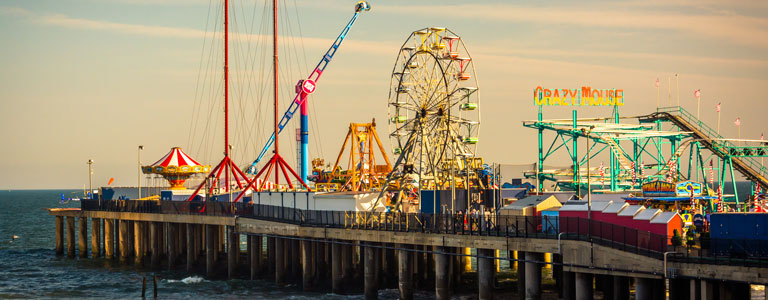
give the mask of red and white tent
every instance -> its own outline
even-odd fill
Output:
[[[170,173],[194,173],[207,172],[210,170],[210,166],[206,166],[202,165],[193,159],[188,155],[179,147],[173,147],[170,152],[154,163],[148,166],[144,166],[144,173],[155,173],[159,174]]]

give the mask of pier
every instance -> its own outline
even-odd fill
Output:
[[[48,213],[56,218],[56,253],[71,258],[104,257],[122,262],[147,265],[153,268],[185,269],[214,279],[241,278],[272,278],[278,286],[296,283],[305,291],[327,290],[339,294],[360,292],[358,287],[362,285],[366,299],[376,299],[381,288],[398,288],[401,299],[411,299],[415,290],[434,290],[436,299],[449,299],[468,269],[469,256],[476,258],[477,294],[479,299],[494,299],[497,285],[497,264],[507,264],[518,273],[518,294],[523,299],[540,299],[542,294],[542,268],[550,264],[558,295],[563,299],[592,299],[598,290],[607,299],[626,299],[633,290],[636,299],[664,299],[668,293],[671,299],[744,299],[750,295],[750,284],[768,285],[768,265],[760,261],[704,256],[695,257],[677,253],[667,246],[665,237],[601,222],[560,217],[556,231],[542,232],[539,223],[552,221],[536,217],[510,216],[487,221],[482,219],[465,219],[449,214],[411,214],[300,210],[291,208],[245,203],[112,200],[108,201],[82,200],[82,209],[50,209]],[[246,236],[247,248],[242,252],[240,235]],[[90,250],[87,235],[89,223],[91,227]]]

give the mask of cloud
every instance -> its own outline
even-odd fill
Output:
[[[436,16],[450,16],[454,18],[465,18],[479,20],[493,20],[506,22],[574,26],[655,30],[672,30],[697,36],[713,38],[744,45],[750,45],[768,48],[768,19],[732,14],[689,14],[670,12],[657,12],[645,10],[608,7],[601,9],[594,9],[579,7],[538,7],[500,4],[496,5],[462,4],[460,5],[440,5],[397,7],[380,7],[379,11],[400,14],[416,14],[422,17],[427,15]]]
[[[215,36],[214,38],[221,38],[219,34],[210,33],[199,29],[176,27],[130,24],[80,18],[75,18],[60,14],[39,14],[22,8],[10,7],[0,7],[0,15],[8,15],[26,18],[31,22],[46,25],[69,28],[112,32],[116,33],[134,35],[168,38],[193,39],[208,38]],[[381,41],[345,40],[344,45],[345,51],[372,53],[390,54],[394,51],[389,46],[393,44]],[[334,40],[330,38],[301,37],[304,46],[314,49],[328,49]],[[252,34],[233,33],[230,38],[234,39],[255,41],[266,38],[262,35]],[[289,37],[281,34],[281,38]]]

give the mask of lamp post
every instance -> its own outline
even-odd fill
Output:
[[[89,195],[89,199],[93,199],[92,193],[93,189],[92,188],[92,174],[93,176],[92,164],[95,162],[91,159],[89,159],[87,163],[89,166],[89,190],[87,195]]]
[[[141,152],[143,149],[143,145],[139,145],[138,148],[137,153],[138,151],[138,171],[137,175],[138,183],[138,199],[141,199],[141,169],[142,171],[141,164]]]
[[[594,125],[590,125],[589,129],[583,128],[581,129],[582,133],[586,138],[587,156],[587,185],[588,194],[587,196],[589,213],[588,211],[588,219],[591,219],[591,181],[590,162],[591,158],[589,141],[590,141],[589,134],[590,136],[591,132],[595,127]]]

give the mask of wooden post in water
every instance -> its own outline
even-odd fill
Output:
[[[67,255],[70,259],[75,257],[75,231],[74,227],[75,219],[74,217],[66,217],[67,223]]]
[[[275,280],[277,285],[281,287],[285,285],[285,275],[286,271],[285,268],[286,266],[284,257],[287,251],[284,246],[289,243],[280,238],[274,238],[274,249],[275,275]]]
[[[180,240],[178,232],[178,224],[174,223],[167,223],[168,235],[167,233],[168,260],[168,269],[173,269],[176,263],[178,250],[178,245]]]
[[[436,296],[435,296],[437,300],[446,300],[450,299],[450,270],[449,263],[450,259],[446,253],[449,251],[446,247],[436,247],[435,259],[435,280]]]
[[[114,258],[114,224],[113,220],[109,219],[104,219],[104,246],[105,258],[110,259]]]
[[[133,240],[134,260],[135,264],[141,264],[142,262],[143,251],[142,248],[143,240],[142,221],[133,221]]]
[[[185,224],[187,237],[186,238],[186,268],[187,272],[191,272],[195,259],[195,251],[196,247],[195,242],[196,241],[195,234],[195,224]]]
[[[127,262],[130,255],[130,246],[131,242],[130,237],[129,221],[123,220],[119,220],[119,230],[118,228],[119,236],[119,242],[120,260],[123,264]]]
[[[366,243],[363,249],[364,253],[364,294],[366,300],[378,299],[378,289],[379,289],[377,277],[378,270],[376,261],[378,257],[377,253],[376,248],[372,247],[371,248],[372,244]]]
[[[413,280],[413,254],[407,250],[411,248],[411,245],[401,244],[398,251],[398,284],[400,296],[400,299],[405,300],[409,300],[413,299],[413,287],[414,289]]]
[[[235,231],[233,226],[227,226],[227,252],[228,278],[231,279],[236,276],[237,262],[237,258],[239,255],[240,250],[239,243],[239,235]]]
[[[161,249],[160,244],[160,224],[157,222],[149,222],[149,233],[151,257],[151,264],[152,268],[156,268],[159,266]]]
[[[63,255],[64,251],[64,221],[62,216],[56,216],[55,219],[55,229],[56,255]]]
[[[101,242],[101,220],[97,218],[91,218],[91,253],[93,258],[97,258],[101,256],[101,246],[100,248]]]
[[[78,242],[79,258],[88,258],[87,237],[87,218],[83,217],[78,217]]]
[[[215,259],[215,255],[216,249],[214,245],[215,244],[214,235],[217,230],[216,225],[206,225],[205,232],[206,262],[206,273],[208,277],[213,276]]]
[[[343,283],[342,269],[343,265],[342,258],[342,245],[336,242],[331,244],[331,257],[332,288],[332,292],[340,295],[343,291],[344,281]]]

